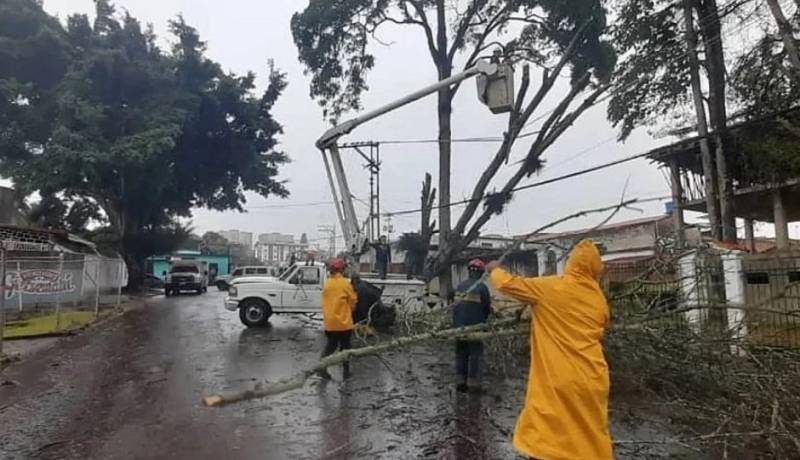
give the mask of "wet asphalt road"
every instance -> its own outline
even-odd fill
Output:
[[[167,299],[159,297],[96,330],[60,341],[57,345],[33,355],[4,373],[17,384],[0,388],[0,459],[265,459],[376,458],[516,458],[508,441],[523,391],[520,382],[493,381],[490,394],[480,397],[452,392],[451,348],[418,348],[386,356],[385,361],[368,357],[353,364],[353,378],[341,383],[339,369],[333,370],[335,382],[316,380],[302,389],[262,400],[221,408],[203,408],[199,401],[209,392],[252,385],[257,379],[275,380],[289,375],[317,360],[323,343],[319,322],[296,316],[274,316],[268,329],[244,329],[235,313],[222,309],[222,293],[210,292],[202,296],[190,295]]]

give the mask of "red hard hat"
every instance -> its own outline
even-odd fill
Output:
[[[480,259],[475,259],[471,260],[468,265],[468,269],[473,270],[485,270],[485,263]]]
[[[328,261],[328,269],[333,272],[343,272],[347,265],[344,259],[338,258],[333,258]]]

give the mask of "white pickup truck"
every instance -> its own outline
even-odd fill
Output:
[[[287,313],[321,313],[321,293],[328,274],[325,265],[319,262],[312,265],[296,264],[288,269],[278,278],[251,276],[234,280],[223,303],[226,309],[234,312],[238,310],[241,322],[248,327],[256,327],[265,325],[272,314]],[[399,310],[420,311],[425,307],[425,284],[420,280],[390,279],[383,280],[364,277],[363,280],[383,289],[381,300],[385,305],[393,305]]]

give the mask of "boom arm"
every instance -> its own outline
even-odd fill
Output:
[[[436,92],[443,88],[459,83],[469,78],[481,75],[491,76],[498,73],[498,64],[483,60],[479,60],[476,65],[462,72],[423,88],[413,93],[381,107],[348,120],[328,130],[316,141],[316,145],[321,151],[337,212],[344,235],[346,246],[349,251],[360,252],[364,243],[364,236],[360,229],[356,215],[352,197],[344,170],[337,144],[339,138],[351,132],[357,127],[365,123]],[[326,150],[330,156],[330,164],[326,155]]]

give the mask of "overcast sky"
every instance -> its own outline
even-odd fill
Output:
[[[287,180],[291,196],[287,200],[249,196],[246,213],[195,210],[193,222],[198,234],[208,230],[237,229],[255,232],[308,233],[310,239],[322,238],[316,227],[337,221],[333,204],[307,205],[331,200],[320,154],[313,144],[326,128],[319,105],[308,96],[308,78],[304,75],[290,31],[290,16],[308,5],[304,0],[118,0],[115,4],[145,23],[152,23],[161,40],[172,40],[167,34],[167,21],[181,13],[208,44],[208,55],[226,69],[239,73],[254,70],[265,85],[269,58],[287,75],[289,85],[275,107],[275,115],[285,128],[281,148],[291,157],[292,163],[282,168],[281,177]],[[669,187],[661,171],[643,159],[573,179],[518,193],[506,213],[493,219],[483,233],[520,234],[578,210],[617,202],[628,180],[627,197],[649,197],[669,195]],[[589,110],[545,155],[548,166],[528,182],[538,181],[638,153],[669,142],[669,139],[654,139],[644,130],[636,131],[625,144],[615,142],[615,131],[605,117],[605,104]],[[392,25],[380,31],[380,40],[389,45],[375,45],[377,64],[369,76],[370,91],[364,97],[364,107],[373,108],[435,81],[436,75],[419,29]],[[421,180],[427,171],[437,178],[437,144],[382,145],[382,209],[392,211],[418,207]],[[363,126],[342,140],[347,141],[365,140],[436,139],[435,97],[430,97]],[[501,135],[507,119],[505,115],[492,115],[476,98],[474,81],[464,84],[454,102],[453,138]],[[456,143],[453,148],[452,200],[469,197],[472,185],[493,156],[496,144]],[[354,152],[343,151],[353,194],[365,200],[369,197],[368,176]],[[44,0],[45,9],[65,19],[71,12],[93,13],[93,0]],[[662,214],[665,203],[642,204],[643,214],[623,211],[615,220]],[[419,216],[415,215],[393,218],[395,233],[419,229]],[[564,224],[561,229],[578,228],[603,219],[597,216]],[[356,204],[360,220],[368,215],[366,206]],[[566,80],[552,93],[557,96],[564,94]],[[539,113],[551,108],[556,102],[552,97]],[[459,208],[454,208],[454,223]]]

